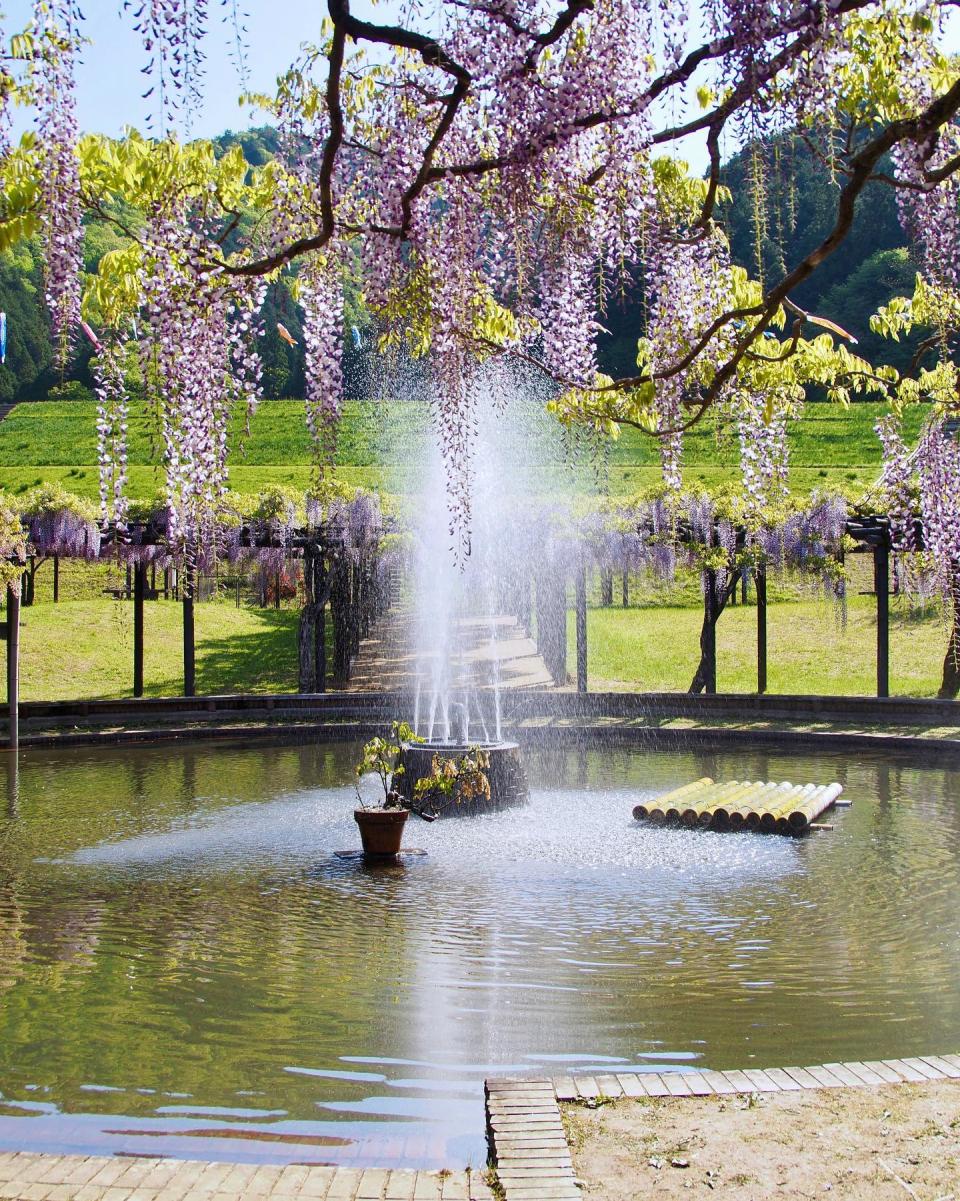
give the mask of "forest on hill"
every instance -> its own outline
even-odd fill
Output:
[[[795,262],[821,241],[832,225],[840,182],[830,170],[829,155],[790,132],[737,153],[723,168],[722,182],[731,195],[718,212],[730,239],[733,261],[768,279]],[[876,182],[864,190],[848,238],[793,297],[805,309],[837,323],[858,337],[860,351],[869,359],[903,368],[909,364],[916,339],[895,343],[879,338],[869,330],[869,316],[893,296],[912,293],[915,271],[898,218],[893,189]],[[62,399],[89,397],[91,345],[79,341],[67,376],[62,380],[53,366],[49,325],[44,306],[40,259],[35,245],[28,243],[0,257],[0,309],[8,314],[7,362],[0,366],[0,402],[51,397]],[[302,346],[291,347],[274,334],[279,321],[302,344],[299,310],[286,279],[271,285],[264,309],[264,392],[267,397],[302,397],[304,389]],[[643,321],[642,289],[629,286],[608,299],[601,314],[600,362],[603,368],[617,374],[630,374]],[[364,396],[364,358],[371,340],[355,289],[347,298],[347,323],[357,330],[346,339],[345,364],[348,392]],[[251,166],[263,165],[276,151],[277,133],[271,126],[218,136],[214,143],[224,152],[238,143]],[[116,234],[103,221],[89,220],[85,226],[84,267],[94,272],[101,256],[119,243]]]

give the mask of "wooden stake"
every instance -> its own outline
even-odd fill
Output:
[[[877,697],[889,697],[889,551],[885,541],[874,548],[874,580],[877,609],[877,634],[876,663]]]
[[[757,688],[758,694],[763,695],[767,690],[767,584],[765,572],[762,568],[756,568],[754,574],[757,602]]]
[[[194,610],[194,572],[192,567],[188,566],[184,578],[182,592],[183,630],[184,696],[192,698],[195,694],[195,633]]]
[[[135,699],[142,697],[144,692],[144,602],[146,578],[146,565],[138,562],[134,569],[134,584],[133,675],[133,691]]]

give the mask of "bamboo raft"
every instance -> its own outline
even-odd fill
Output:
[[[843,788],[838,782],[825,785],[738,781],[720,782],[704,777],[692,783],[635,806],[632,813],[635,819],[656,825],[679,824],[692,828],[698,826],[718,830],[748,830],[798,836],[808,833],[818,818],[835,804]]]

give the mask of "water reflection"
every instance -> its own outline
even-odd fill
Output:
[[[257,1159],[440,1166],[483,1162],[482,1079],[488,1073],[701,1064],[718,1067],[954,1051],[960,1042],[960,923],[954,901],[960,878],[957,770],[890,758],[734,753],[530,750],[526,756],[533,797],[528,807],[469,820],[409,825],[408,842],[430,852],[395,868],[370,870],[333,852],[355,845],[350,747],[308,746],[238,750],[201,748],[22,754],[18,809],[10,810],[11,779],[0,816],[0,1145]],[[637,827],[629,817],[636,800],[701,775],[841,781],[855,804],[835,817],[836,831],[806,841]]]

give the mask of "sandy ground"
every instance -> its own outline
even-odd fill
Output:
[[[619,1100],[593,1109],[571,1104],[562,1107],[576,1171],[586,1196],[601,1201],[628,1198],[684,1198],[709,1195],[743,1201],[766,1198],[827,1198],[845,1201],[960,1201],[960,1080],[940,1083],[728,1097]]]

